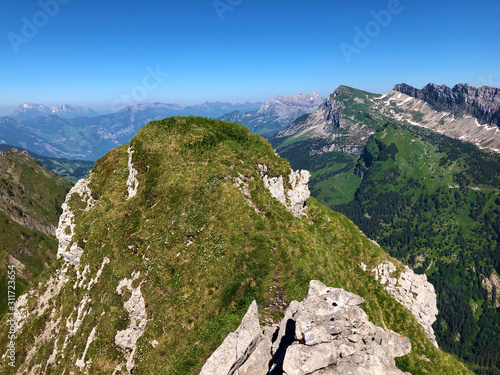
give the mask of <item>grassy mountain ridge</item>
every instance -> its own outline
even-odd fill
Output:
[[[16,265],[16,292],[18,296],[30,282],[55,260],[57,244],[54,234],[60,212],[60,206],[71,186],[69,182],[45,169],[28,155],[15,150],[0,151],[0,237],[1,241],[0,278],[0,313],[4,313],[7,308],[7,265]]]
[[[73,194],[71,205],[77,217],[73,241],[85,250],[79,268],[65,267],[60,260],[39,278],[40,285],[27,300],[27,306],[34,306],[37,296],[46,294],[56,275],[64,273],[69,279],[41,312],[27,316],[25,326],[17,339],[17,363],[23,373],[59,373],[63,370],[76,372],[75,361],[83,357],[82,364],[91,374],[110,373],[131,353],[123,353],[115,343],[115,334],[133,324],[123,304],[131,298],[130,291],[120,296],[116,289],[125,278],[131,280],[131,287],[144,297],[147,322],[137,344],[134,374],[194,374],[230,331],[236,328],[251,301],[256,299],[260,307],[262,321],[279,320],[283,312],[273,303],[277,298],[286,302],[303,299],[309,281],[314,278],[360,295],[366,299],[363,308],[374,323],[390,328],[410,338],[413,349],[409,355],[399,359],[399,367],[415,374],[470,374],[458,360],[434,347],[412,315],[391,297],[373,277],[357,265],[362,261],[372,267],[389,258],[385,252],[366,238],[350,220],[318,203],[313,197],[307,201],[307,217],[296,218],[268,192],[261,179],[258,164],[267,165],[269,176],[287,175],[291,169],[288,162],[277,157],[268,143],[239,125],[194,117],[182,118],[177,117],[153,122],[142,128],[130,143],[133,167],[138,171],[139,188],[136,196],[127,200],[128,145],[121,146],[97,161],[92,173],[90,188],[96,206],[85,212],[86,203]],[[237,177],[248,183],[250,197],[246,197],[234,184]],[[103,270],[97,282],[87,288],[88,278],[95,278],[99,269]],[[81,323],[72,334],[67,330],[78,316]],[[9,374],[15,371],[2,362],[1,373]],[[6,342],[6,334],[1,332],[0,342]],[[424,353],[432,362],[419,359]],[[110,260],[110,265],[103,262],[104,256]]]
[[[47,169],[51,171],[73,183],[75,183],[80,179],[85,177],[89,173],[92,168],[94,163],[93,161],[75,160],[60,158],[41,156],[33,152],[20,147],[17,147],[5,144],[0,144],[0,151],[5,151],[14,148],[20,151],[27,151],[31,157],[42,165]]]

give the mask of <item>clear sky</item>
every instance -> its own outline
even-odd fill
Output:
[[[342,84],[378,93],[388,92],[397,83],[405,82],[419,88],[430,82],[450,85],[466,82],[475,86],[490,85],[500,87],[500,2],[496,0],[389,0],[345,0],[148,0],[139,1],[121,0],[3,0],[0,5],[0,115],[9,114],[19,103],[30,102],[52,105],[60,102],[91,107],[103,113],[130,104],[159,101],[184,105],[200,104],[205,101],[265,101],[281,93],[287,95],[315,91],[325,96]]]

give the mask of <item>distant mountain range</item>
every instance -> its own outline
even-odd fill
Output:
[[[43,156],[59,158],[91,160],[95,160],[120,144],[127,143],[137,132],[142,126],[151,121],[173,116],[184,116],[193,115],[216,118],[229,111],[247,111],[256,110],[262,106],[262,102],[237,104],[214,102],[207,102],[200,105],[183,107],[176,104],[154,103],[145,103],[127,107],[116,113],[104,115],[99,115],[91,109],[62,104],[51,107],[29,103],[19,106],[11,116],[0,117],[0,143],[21,147]]]
[[[367,138],[375,131],[373,126],[367,126],[366,121],[373,124],[389,120],[404,121],[434,130],[449,136],[474,143],[480,147],[500,151],[500,93],[499,89],[487,87],[477,89],[465,84],[451,88],[430,84],[420,90],[401,83],[389,93],[382,95],[368,93],[363,97],[357,97],[352,109],[358,112],[342,112],[342,103],[335,99],[337,95],[347,95],[337,90],[326,100],[316,92],[285,97],[281,95],[264,103],[250,103],[236,104],[216,102],[207,102],[200,105],[184,107],[177,104],[147,103],[127,107],[116,113],[98,116],[92,109],[61,104],[51,107],[29,103],[21,105],[12,116],[0,117],[0,142],[24,148],[43,156],[72,159],[95,160],[118,145],[127,143],[142,126],[151,121],[173,116],[185,116],[192,115],[216,118],[241,124],[249,128],[251,132],[270,137],[282,131],[277,137],[283,137],[298,132],[302,134],[314,128],[315,136],[329,145],[321,145],[321,150],[338,150],[348,152],[358,152]],[[366,111],[360,111],[368,105],[371,109],[366,119]]]
[[[57,115],[63,118],[88,117],[94,117],[100,115],[90,108],[74,106],[67,104],[56,104],[51,107],[40,104],[26,103],[17,107],[12,115],[10,116],[19,121],[30,120],[39,117],[51,115]]]
[[[251,102],[240,103],[216,102],[205,102],[204,104],[183,107],[177,104],[152,103],[162,110],[177,115],[187,116],[192,115],[215,118],[232,111],[240,111],[244,112],[258,109],[264,103],[260,102],[251,103]],[[42,104],[28,103],[24,103],[16,108],[14,112],[9,116],[19,121],[30,120],[40,117],[45,117],[49,115],[56,115],[63,118],[68,119],[79,117],[96,117],[101,115],[90,108],[85,107],[73,106],[69,104],[56,104],[50,107]],[[151,105],[150,103],[145,103],[127,107],[128,108],[144,108]]]
[[[235,111],[224,115],[219,118],[221,120],[235,122],[247,127],[253,132],[266,137],[270,137],[288,126],[294,120],[303,115],[313,113],[325,99],[318,92],[314,92],[308,95],[303,93],[293,96],[287,96],[279,95],[265,103],[256,111],[243,112],[241,111]]]
[[[229,112],[238,111],[246,112],[256,110],[264,103],[260,102],[246,102],[241,104],[236,102],[236,104],[224,102],[205,102],[204,104],[192,106],[187,106],[183,108],[184,113],[180,113],[179,115],[189,116],[190,115],[200,116],[212,118],[217,118]]]

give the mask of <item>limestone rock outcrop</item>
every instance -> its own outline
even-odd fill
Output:
[[[436,319],[438,313],[437,304],[437,297],[433,285],[428,282],[426,275],[417,275],[407,265],[399,278],[393,277],[397,267],[392,263],[388,261],[384,261],[371,271],[375,273],[375,278],[383,285],[385,290],[396,300],[399,302],[413,314],[419,324],[423,327],[426,334],[436,347],[438,346],[432,326]]]
[[[132,274],[132,279],[126,279],[121,280],[115,291],[120,295],[124,295],[124,289],[132,294],[130,297],[124,304],[125,310],[129,313],[130,323],[127,329],[117,332],[115,336],[115,343],[120,349],[126,353],[127,359],[126,368],[130,374],[135,367],[134,360],[137,348],[137,342],[144,333],[145,327],[148,322],[145,301],[142,295],[141,288],[141,283],[135,288],[132,287],[132,282],[140,276],[140,272],[136,272]]]
[[[275,177],[267,177],[267,166],[263,165],[259,165],[263,181],[265,186],[271,193],[271,195],[281,203],[286,206],[287,210],[293,213],[295,216],[300,217],[304,214],[305,205],[307,200],[310,196],[310,192],[308,186],[310,176],[310,172],[306,170],[291,171],[288,182],[291,187],[290,189],[285,190],[285,185],[283,180],[283,176]]]
[[[64,257],[65,262],[74,266],[78,266],[83,253],[83,249],[79,247],[75,241],[72,244],[75,226],[75,214],[71,209],[69,203],[73,194],[78,194],[87,204],[85,211],[89,210],[96,204],[92,197],[89,185],[92,175],[91,173],[87,178],[78,181],[67,194],[65,201],[62,205],[62,211],[56,231],[56,236],[58,243],[57,258]]]
[[[302,302],[293,301],[288,308],[283,319],[278,327],[266,327],[262,329],[258,326],[258,314],[255,300],[251,305],[240,326],[236,332],[230,334],[222,344],[207,361],[199,375],[256,375],[357,374],[377,374],[400,375],[405,374],[395,366],[394,358],[408,354],[411,350],[410,340],[392,331],[386,331],[370,322],[367,315],[359,306],[364,302],[363,298],[340,289],[330,288],[319,281],[314,280],[310,282],[306,299]]]
[[[250,306],[247,312],[243,318],[242,322],[236,331],[229,334],[223,342],[206,362],[199,375],[227,375],[234,374],[237,369],[243,364],[258,345],[261,331],[259,322],[257,305],[254,300]]]
[[[133,167],[132,158],[134,151],[133,151],[130,146],[127,151],[128,153],[128,166],[129,174],[126,185],[127,186],[128,196],[127,200],[133,197],[136,196],[139,183],[138,179],[137,178],[138,171]]]

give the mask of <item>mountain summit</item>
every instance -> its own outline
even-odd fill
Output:
[[[275,98],[268,101],[261,106],[257,113],[259,115],[263,115],[276,116],[278,120],[284,122],[289,121],[289,122],[301,116],[301,115],[314,112],[317,108],[325,99],[317,92],[314,92],[310,94],[305,94],[303,93],[292,96],[279,95]]]
[[[232,112],[220,117],[221,120],[230,121],[238,123],[248,127],[251,131],[264,136],[271,136],[289,125],[294,120],[306,114],[313,113],[324,100],[319,93],[315,92],[309,94],[302,93],[292,96],[279,95],[275,98],[270,100],[262,105],[258,111],[248,112],[244,113],[239,111]]]

